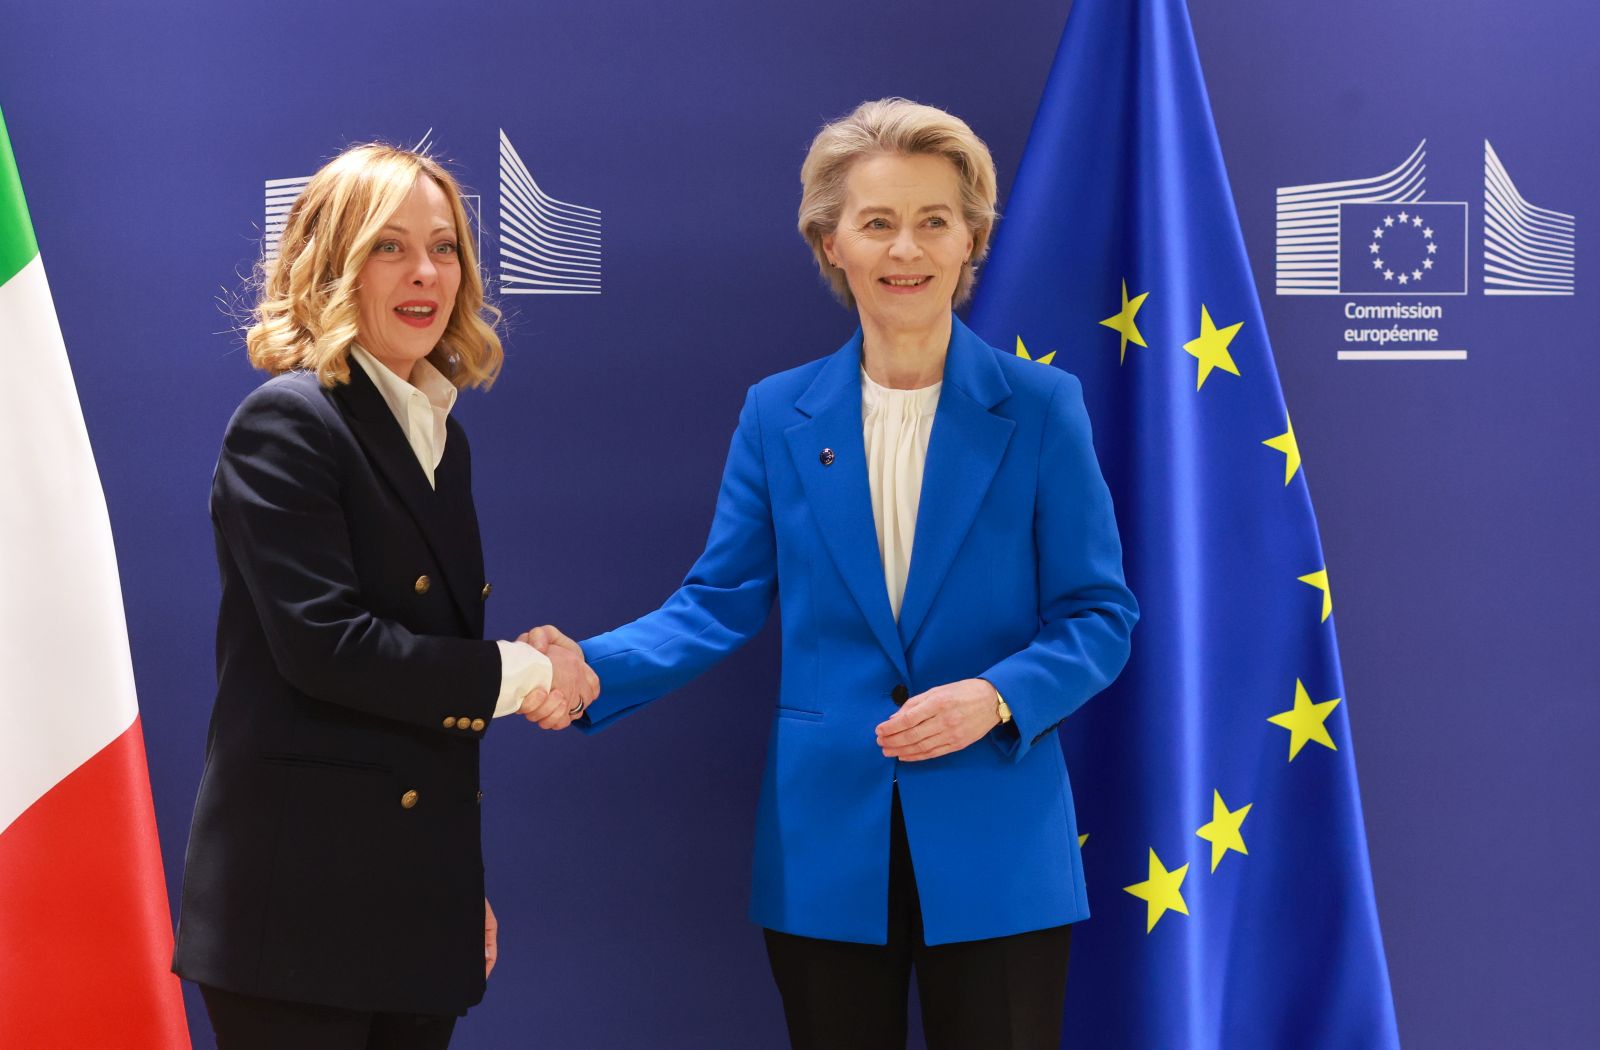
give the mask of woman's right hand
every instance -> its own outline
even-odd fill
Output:
[[[544,729],[555,730],[567,728],[599,694],[599,678],[586,664],[581,648],[574,641],[552,626],[546,625],[529,631],[518,637],[518,641],[531,645],[547,656],[552,662],[552,681],[549,690],[535,689],[525,696],[519,713]]]
[[[568,649],[581,656],[582,652],[578,644],[552,625],[543,625],[523,633],[517,640],[532,646],[542,652],[547,652],[552,645]]]

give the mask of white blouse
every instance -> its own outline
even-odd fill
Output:
[[[863,432],[872,505],[886,585],[893,613],[898,621],[912,554],[925,462],[942,383],[912,390],[889,389],[872,381],[862,368]]]
[[[371,379],[399,424],[431,487],[436,488],[435,473],[443,456],[447,433],[446,420],[457,399],[457,388],[426,359],[415,361],[409,382],[401,378],[362,347],[352,344],[351,354]]]

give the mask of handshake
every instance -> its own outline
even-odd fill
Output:
[[[551,625],[545,625],[525,632],[516,640],[531,646],[547,656],[553,666],[550,688],[535,688],[525,695],[517,712],[544,730],[563,730],[583,714],[586,707],[600,694],[599,678],[588,666],[578,644]]]

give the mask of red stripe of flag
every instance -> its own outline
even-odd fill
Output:
[[[140,721],[136,718],[126,731],[45,794],[0,835],[0,1048],[99,1050],[170,1050],[190,1047],[179,982],[169,971],[173,941]]]

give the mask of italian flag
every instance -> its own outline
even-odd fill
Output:
[[[0,359],[7,394],[0,402],[0,1047],[165,1050],[190,1047],[179,982],[169,971],[172,932],[109,518],[67,357],[4,122],[0,114]]]

